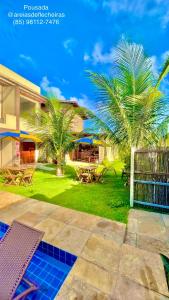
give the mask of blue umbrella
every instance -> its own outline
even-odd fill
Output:
[[[74,141],[76,143],[86,144],[95,145],[105,146],[107,144],[102,141],[98,139],[100,138],[96,137],[83,137]]]

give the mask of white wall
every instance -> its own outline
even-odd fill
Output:
[[[14,148],[13,148],[14,146],[12,141],[1,140],[0,145],[0,166],[3,167],[7,166],[8,164],[8,166],[13,164],[14,152]]]

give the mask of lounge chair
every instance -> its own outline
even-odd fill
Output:
[[[25,225],[17,221],[13,221],[11,226],[5,235],[0,242],[0,300],[16,300],[25,299],[28,294],[38,289],[38,287],[33,284],[23,277],[26,270],[42,238],[44,233],[38,230]],[[18,295],[16,295],[16,291],[22,280],[29,288],[22,292]]]

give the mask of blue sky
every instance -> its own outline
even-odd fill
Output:
[[[0,7],[0,63],[5,65],[35,83],[41,86],[42,93],[52,93],[61,99],[77,99],[81,104],[94,109],[95,101],[95,95],[94,90],[86,75],[85,70],[99,71],[104,73],[111,74],[112,57],[113,49],[124,34],[129,40],[143,44],[147,54],[152,57],[155,72],[159,72],[158,71],[165,58],[169,53],[169,0],[58,0],[39,0],[35,1],[31,0],[27,2],[22,0],[17,1],[1,0]],[[23,12],[23,4],[34,5],[47,5],[50,11],[64,12],[67,16],[62,20],[60,25],[24,25],[13,26],[10,19],[7,15],[8,11]],[[168,85],[167,79],[164,86]]]

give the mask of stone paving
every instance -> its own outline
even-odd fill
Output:
[[[164,252],[167,256],[169,219],[168,216],[136,210],[131,210],[129,216],[129,222],[126,231],[126,225],[99,217],[76,211],[47,203],[4,192],[0,192],[0,220],[9,224],[15,219],[45,231],[44,240],[77,255],[78,259],[68,276],[55,300],[144,300],[164,300],[169,299],[168,289],[163,266],[159,252]]]
[[[151,212],[140,210],[136,210],[132,209],[129,213],[129,217],[128,221],[127,230],[126,243],[137,247],[143,249],[153,252],[157,253],[161,253],[165,255],[169,258],[169,215]]]

